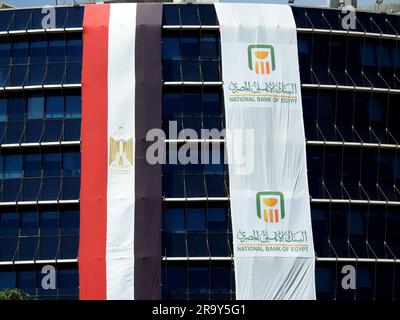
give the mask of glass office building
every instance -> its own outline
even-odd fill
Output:
[[[399,43],[400,16],[375,13],[356,12],[356,29],[343,31],[340,10],[292,7],[298,30],[298,42],[313,232],[316,252],[316,286],[318,299],[400,299],[400,162],[397,158],[400,138],[400,47]],[[41,9],[0,9],[0,289],[17,287],[40,299],[78,299],[78,263],[80,166],[81,80],[83,6],[56,7],[56,25],[54,29],[43,30]],[[171,165],[163,165],[162,282],[163,299],[235,299],[235,290],[227,166],[220,164]],[[225,128],[221,74],[219,29],[213,5],[189,5],[165,4],[163,16],[163,125],[167,133],[169,121],[176,121],[179,129]],[[341,284],[343,278],[342,269],[345,265],[355,266],[357,276],[356,289],[345,290]],[[50,264],[56,268],[56,289],[44,289],[42,267]],[[223,153],[224,145],[221,140],[218,146]]]

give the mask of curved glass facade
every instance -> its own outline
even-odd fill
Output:
[[[400,299],[400,164],[398,160],[400,83],[399,15],[356,12],[356,29],[343,33],[340,10],[292,7],[298,30],[298,46],[307,152],[309,186],[311,198],[312,219],[316,256],[317,299]],[[80,149],[82,30],[83,7],[56,7],[56,31],[44,32],[41,25],[42,9],[0,10],[0,288],[17,287],[38,298],[78,299],[77,259],[79,230]],[[196,165],[163,165],[162,292],[164,299],[235,299],[235,292],[227,167],[222,164],[200,164]],[[225,124],[221,80],[220,42],[217,18],[212,5],[164,5],[162,58],[164,84],[163,97],[163,129],[168,133],[169,121],[176,121],[177,129],[190,128],[199,133],[201,129],[223,129]],[[341,283],[345,264],[355,266],[357,275],[356,290],[343,290]],[[43,278],[42,267],[49,264],[56,268],[57,288],[44,290],[41,283]],[[222,140],[214,153],[225,154]],[[198,144],[198,157],[202,156],[204,144]],[[175,152],[167,143],[168,153]]]

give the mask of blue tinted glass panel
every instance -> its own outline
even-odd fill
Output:
[[[61,182],[61,178],[43,178],[43,182],[41,192],[41,198],[44,200],[58,200],[60,195]]]
[[[5,31],[9,30],[10,25],[15,12],[11,10],[1,10],[0,13],[0,31]]]
[[[50,95],[46,97],[46,118],[63,118],[64,114],[64,97],[60,95]]]
[[[75,210],[66,210],[61,213],[60,218],[60,233],[63,235],[75,235],[79,234],[79,211]]]
[[[51,39],[53,40],[49,40],[48,49],[48,62],[63,62],[65,61],[66,49],[66,41],[62,39]]]
[[[77,257],[78,255],[78,243],[79,241],[78,236],[61,236],[60,251],[60,258],[67,259],[73,259]]]
[[[43,172],[44,176],[60,176],[61,174],[62,162],[62,154],[58,152],[53,152],[49,153],[44,153],[43,156]]]
[[[9,236],[18,236],[19,230],[19,214],[15,212],[0,212],[0,237]]]
[[[80,177],[64,177],[62,183],[62,199],[66,200],[79,199],[80,189]]]
[[[79,119],[66,119],[64,122],[64,135],[63,140],[68,141],[79,141],[80,139],[81,120]]]
[[[198,8],[200,19],[201,24],[204,25],[218,25],[218,23],[214,6],[212,5],[199,5]]]
[[[180,57],[180,37],[176,35],[164,35],[162,41],[162,55],[163,59],[179,59]]]
[[[185,231],[184,220],[184,209],[183,207],[181,208],[165,208],[164,211],[164,224],[163,228],[165,232]]]
[[[173,5],[163,5],[163,24],[168,25],[180,25],[179,6]]]
[[[39,193],[41,186],[41,179],[39,178],[24,178],[22,181],[22,189],[20,195],[20,200],[25,201],[36,201],[38,198]]]
[[[0,261],[13,261],[13,260],[16,256],[17,246],[18,242],[18,238],[13,238],[7,237],[9,238],[0,238]]]
[[[47,58],[47,44],[46,40],[41,38],[39,38],[31,40],[30,45],[30,63],[38,63],[43,64],[46,62]]]
[[[21,235],[26,236],[33,236],[38,234],[39,226],[39,220],[38,213],[35,211],[31,212],[27,211],[29,212],[22,212],[20,218]]]
[[[14,155],[10,154],[12,155],[7,155],[5,158],[5,177],[8,178],[17,178],[22,176],[22,165],[23,157],[20,155]]]
[[[66,176],[80,176],[81,161],[81,157],[80,152],[68,152],[68,151],[63,153],[63,175]]]
[[[29,67],[29,71],[27,80],[26,84],[29,85],[39,85],[44,83],[46,72],[46,65],[44,64],[31,64]]]
[[[67,27],[81,27],[83,24],[83,17],[84,7],[82,6],[75,6],[77,7],[72,7],[68,8],[68,14]]]
[[[25,292],[31,295],[35,295],[37,285],[36,280],[36,272],[33,270],[28,270],[26,271],[19,271],[18,274],[17,282],[18,288],[22,289]]]
[[[42,119],[44,115],[44,105],[45,99],[42,95],[38,95],[36,96],[29,96],[28,99],[27,111],[28,115],[28,119]]]
[[[21,41],[17,42],[14,42],[13,46],[12,59],[13,64],[24,64],[28,63],[29,51],[29,43],[26,41]]]
[[[65,63],[49,63],[47,66],[47,84],[60,84],[64,82],[65,76]]]
[[[188,207],[187,210],[187,223],[186,221],[187,226],[186,226],[188,231],[205,231],[206,223],[206,212],[205,208],[201,207]]]
[[[0,271],[0,290],[10,288],[15,288],[16,286],[16,272],[11,270],[4,269]]]
[[[198,25],[200,24],[199,17],[197,9],[197,6],[189,4],[187,5],[180,5],[179,8],[180,6],[181,19],[182,25]]]
[[[11,56],[11,52],[12,44],[8,39],[0,38],[0,65],[8,65],[10,62]]]
[[[2,200],[2,201],[7,202],[11,201],[12,202],[16,201],[20,192],[21,188],[21,179],[6,179],[3,181]]]
[[[65,96],[65,117],[68,118],[80,118],[81,116],[81,96],[79,95],[69,95]]]
[[[81,77],[82,63],[80,62],[68,62],[66,65],[66,71],[65,78],[65,82],[70,84],[72,83],[76,84],[77,83],[79,84],[81,81]]]
[[[52,235],[50,236],[58,235],[59,231],[59,212],[54,210],[50,211],[42,211],[40,214],[40,234],[43,235]]]

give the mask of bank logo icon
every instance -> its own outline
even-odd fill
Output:
[[[269,75],[273,71],[275,70],[275,57],[274,50],[273,46],[269,45],[257,44],[253,44],[248,46],[248,65],[249,69],[253,71],[257,74],[265,74]]]
[[[283,193],[279,192],[258,192],[256,195],[257,214],[258,218],[262,220],[266,223],[277,223],[281,220],[285,218],[285,212],[284,197]]]

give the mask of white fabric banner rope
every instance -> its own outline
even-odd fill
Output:
[[[222,59],[222,70],[227,132],[226,147],[228,152],[230,192],[235,264],[236,299],[315,299],[315,264],[306,163],[305,139],[301,99],[296,27],[291,8],[285,5],[218,3],[215,6],[220,26]],[[246,154],[245,161],[236,161],[238,154]],[[246,134],[246,139],[238,139],[239,133]]]

